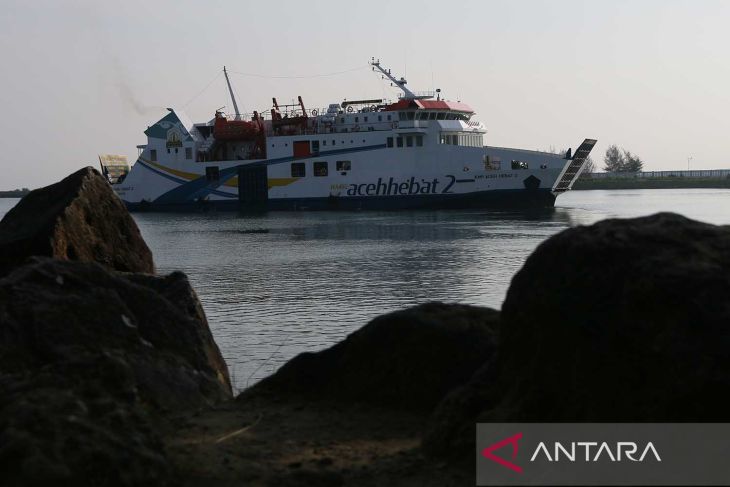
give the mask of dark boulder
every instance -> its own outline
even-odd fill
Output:
[[[31,256],[46,256],[64,260],[73,260],[98,263],[110,269],[129,272],[154,273],[154,266],[151,252],[142,238],[138,228],[121,201],[116,195],[107,181],[93,168],[87,167],[70,175],[58,183],[32,191],[7,213],[0,223],[0,276],[22,264]]]
[[[198,302],[185,276],[179,272],[163,277],[112,272],[95,263],[71,262],[37,257],[0,280],[0,469],[8,483],[111,485],[153,485],[169,478],[170,469],[157,432],[163,418],[175,413],[209,406],[232,397],[227,371]]]
[[[378,317],[331,348],[315,353],[303,353],[291,360],[272,376],[259,383],[253,390],[300,394],[320,399],[331,399],[376,405],[391,408],[430,411],[448,391],[465,382],[486,358],[493,353],[496,340],[496,324],[500,314],[492,309],[456,304],[429,303]]]
[[[478,421],[653,421],[728,421],[730,412],[730,361],[730,228],[700,223],[675,214],[664,213],[642,218],[605,220],[594,225],[566,230],[542,243],[514,277],[503,306],[498,359],[491,369],[482,369],[467,386],[452,394],[438,409],[424,444],[432,453],[455,453],[457,445],[443,441],[450,434]],[[468,447],[459,453],[474,456]]]

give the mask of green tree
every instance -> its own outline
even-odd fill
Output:
[[[619,148],[615,145],[610,145],[607,149],[604,158],[604,171],[609,172],[621,172],[625,164],[624,156]]]
[[[624,164],[622,168],[622,172],[641,172],[643,169],[643,161],[639,157],[632,154],[628,151],[623,151],[624,160]]]
[[[643,162],[639,157],[624,149],[619,149],[616,145],[612,145],[607,148],[604,158],[604,170],[607,172],[639,172],[643,170]]]

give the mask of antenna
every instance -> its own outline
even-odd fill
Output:
[[[224,67],[224,73],[229,91],[232,101],[234,107],[235,115],[235,120],[241,120],[241,115],[238,108],[237,104],[231,85],[226,69],[225,65]]]
[[[380,60],[371,59],[370,64],[379,71],[386,77],[390,80],[392,84],[400,88],[404,93],[404,98],[409,99],[415,99],[417,98],[416,94],[411,91],[405,86],[407,82],[404,77],[397,79],[391,75],[390,69],[385,69],[380,66]]]

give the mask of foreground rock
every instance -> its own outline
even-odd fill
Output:
[[[7,482],[48,484],[56,482],[103,485],[153,485],[171,479],[171,470],[158,437],[158,419],[167,413],[206,407],[231,397],[228,373],[193,292],[183,274],[175,273],[165,277],[113,273],[94,263],[68,262],[38,257],[0,280],[0,467]]]
[[[142,238],[138,228],[121,201],[114,193],[107,181],[94,168],[88,167],[76,172],[55,184],[32,191],[7,213],[0,223],[0,276],[22,264],[31,256],[46,256],[64,260],[75,260],[87,262],[96,262],[110,269],[131,272],[154,273],[152,254]]]
[[[730,411],[730,308],[730,228],[705,224],[672,214],[659,214],[649,217],[624,220],[606,220],[591,226],[568,229],[541,244],[513,279],[503,308],[498,361],[484,366],[467,385],[450,395],[439,407],[424,445],[432,454],[473,457],[473,436],[464,435],[477,421],[650,421],[657,422],[728,421]]]
[[[399,409],[430,411],[448,391],[465,382],[484,361],[494,353],[499,313],[491,309],[455,304],[430,303],[378,317],[331,348],[315,353],[303,353],[286,364],[275,374],[258,385],[254,390],[303,395],[319,398],[370,404]]]

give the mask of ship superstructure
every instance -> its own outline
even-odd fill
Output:
[[[417,93],[410,90],[404,78],[397,78],[373,58],[371,67],[403,92],[396,101],[369,99],[342,101],[323,108],[307,109],[300,95],[293,104],[280,104],[275,97],[269,113],[240,114],[225,67],[224,71],[234,108],[232,116],[217,110],[213,119],[204,123],[192,123],[180,112],[170,108],[168,114],[146,130],[147,144],[139,146],[139,157],[128,173],[112,181],[114,189],[130,209],[166,210],[216,206],[220,208],[273,210],[534,207],[552,206],[557,195],[571,188],[596,140],[586,139],[573,154],[559,155],[545,152],[484,146],[485,126],[474,119],[475,111],[464,103],[444,100],[439,92]]]

